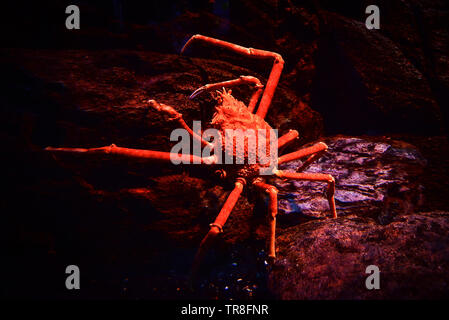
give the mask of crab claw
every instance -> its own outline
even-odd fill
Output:
[[[193,99],[202,93],[207,90],[207,86],[203,86],[199,88],[194,91],[189,97],[189,99]]]
[[[160,112],[166,113],[166,114],[170,116],[170,120],[173,120],[177,119],[182,116],[179,112],[176,111],[173,107],[163,104],[156,102],[158,101],[152,100],[148,100],[148,102],[149,106]]]

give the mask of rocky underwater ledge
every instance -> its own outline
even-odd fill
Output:
[[[126,50],[108,51],[70,50],[56,51],[11,49],[1,51],[5,61],[2,82],[7,89],[2,105],[4,156],[10,169],[4,174],[10,187],[5,193],[4,210],[7,225],[18,225],[18,232],[5,230],[10,243],[8,271],[13,276],[8,279],[6,292],[13,296],[66,296],[56,276],[69,264],[78,263],[85,280],[83,298],[111,297],[168,299],[197,297],[228,299],[276,298],[281,299],[384,299],[447,298],[449,293],[449,220],[446,180],[448,143],[444,136],[418,137],[412,135],[394,136],[357,136],[341,135],[322,138],[323,118],[287,86],[280,85],[267,121],[280,130],[297,129],[302,138],[292,147],[323,140],[329,147],[328,152],[306,170],[332,174],[336,179],[336,200],[339,219],[329,219],[324,184],[273,180],[280,192],[277,236],[278,258],[273,267],[266,263],[267,224],[264,216],[266,199],[247,193],[238,203],[227,224],[220,240],[209,255],[196,291],[189,291],[187,284],[188,272],[198,244],[225,200],[230,186],[221,186],[211,173],[195,167],[127,162],[119,159],[71,157],[53,157],[41,151],[47,145],[94,147],[115,143],[120,146],[170,151],[169,134],[173,128],[158,115],[143,106],[150,97],[177,107],[189,121],[200,119],[205,123],[212,113],[213,99],[205,95],[197,101],[187,100],[189,94],[205,83],[234,78],[253,71],[220,61],[179,57],[174,55]],[[367,290],[365,285],[367,265],[377,265],[381,272],[381,290]],[[32,262],[43,277],[37,280],[26,274],[26,267]],[[284,164],[282,170],[293,170],[301,166],[301,161]],[[235,89],[241,99],[249,96],[249,89]],[[28,283],[35,284],[35,289],[21,290]]]

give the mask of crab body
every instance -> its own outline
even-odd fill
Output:
[[[211,127],[218,130],[221,138],[221,150],[224,154],[224,157],[232,158],[232,165],[224,165],[219,169],[220,175],[228,180],[234,180],[239,177],[246,179],[249,183],[260,176],[260,168],[269,166],[266,164],[262,164],[259,157],[256,156],[260,147],[269,153],[271,147],[270,143],[277,143],[277,137],[273,137],[272,141],[269,140],[270,134],[274,134],[272,127],[263,119],[259,116],[249,111],[247,106],[242,102],[233,97],[230,90],[227,93],[224,88],[223,92],[218,92],[217,98],[218,104],[215,108],[216,110],[211,122]],[[239,144],[238,144],[239,139],[241,143],[242,152],[238,151]],[[254,161],[250,161],[251,153]],[[266,146],[261,146],[264,142]],[[253,144],[251,149],[251,142]]]

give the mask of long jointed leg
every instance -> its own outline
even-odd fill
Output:
[[[301,172],[305,170],[310,164],[319,158],[324,154],[326,150],[323,150],[318,152],[314,154],[313,154],[309,157],[302,163],[301,167],[297,169],[297,172]]]
[[[114,144],[111,145],[97,148],[58,148],[48,147],[44,150],[54,153],[71,153],[100,154],[115,155],[128,158],[137,159],[144,159],[158,161],[169,162],[175,159],[183,163],[191,163],[212,164],[216,163],[216,156],[203,157],[187,154],[177,154],[173,153],[141,149],[134,149],[118,147]]]
[[[158,102],[154,100],[149,100],[148,102],[149,106],[153,108],[157,111],[163,113],[164,113],[170,116],[170,120],[175,120],[187,131],[188,131],[191,136],[202,144],[202,147],[207,146],[212,150],[214,145],[210,143],[205,140],[197,133],[193,132],[193,131],[186,123],[183,119],[182,114],[178,112],[172,107]]]
[[[335,202],[334,196],[335,190],[335,180],[332,176],[328,174],[316,173],[306,173],[288,172],[279,170],[275,172],[276,176],[280,178],[289,179],[299,180],[312,181],[324,182],[328,183],[328,189],[327,196],[331,213],[332,213],[333,219],[337,217]]]
[[[243,179],[238,179],[233,190],[228,197],[225,203],[217,217],[214,222],[210,224],[210,229],[208,233],[201,242],[197,253],[194,259],[192,267],[191,277],[194,278],[205,255],[215,239],[218,234],[222,232],[222,229],[234,207],[243,189],[245,182]]]
[[[237,79],[231,80],[211,84],[207,84],[199,88],[193,92],[189,98],[192,99],[194,98],[203,92],[215,90],[223,88],[227,88],[239,85],[246,84],[253,84],[256,89],[253,94],[248,105],[249,112],[253,112],[261,94],[262,94],[263,88],[264,87],[258,79],[254,77],[250,76],[241,76]]]
[[[269,218],[270,230],[269,251],[268,249],[269,258],[274,259],[276,258],[275,249],[275,239],[276,221],[276,217],[278,209],[277,198],[278,190],[273,186],[256,180],[253,184],[259,189],[269,194]]]
[[[265,91],[264,92],[256,114],[262,118],[264,118],[269,108],[283,68],[284,62],[280,54],[268,51],[244,47],[229,42],[200,35],[193,35],[187,42],[181,50],[181,54],[195,41],[204,41],[211,44],[234,51],[235,52],[249,57],[262,58],[270,58],[274,59],[273,66],[267,82]]]
[[[294,130],[290,130],[290,131],[282,136],[278,139],[278,149],[282,148],[284,146],[292,141],[298,137],[299,135],[298,131]]]
[[[280,164],[291,161],[295,160],[308,156],[318,153],[326,151],[328,147],[325,143],[320,142],[308,148],[301,149],[297,151],[281,156],[278,160],[278,164]]]

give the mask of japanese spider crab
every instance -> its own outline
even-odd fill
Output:
[[[200,35],[193,35],[181,50],[181,55],[194,41],[203,41],[248,57],[275,60],[265,88],[257,78],[250,76],[241,76],[237,79],[211,84],[207,84],[193,92],[191,99],[204,92],[223,88],[223,92],[218,92],[216,112],[210,124],[221,132],[228,128],[247,130],[248,128],[270,130],[270,126],[264,119],[269,108],[283,68],[284,62],[280,54],[263,50],[244,47],[224,41]],[[197,268],[213,239],[221,232],[245,185],[252,186],[269,196],[269,213],[270,234],[268,252],[270,258],[274,259],[276,255],[275,242],[275,235],[277,208],[277,198],[278,190],[272,185],[266,183],[264,178],[259,173],[261,163],[221,166],[222,177],[233,181],[235,185],[214,222],[210,224],[210,230],[201,242],[193,264],[193,271]],[[320,142],[312,146],[281,156],[276,160],[278,164],[302,158],[307,158],[297,172],[290,172],[274,169],[269,173],[274,176],[285,179],[303,180],[324,182],[328,184],[328,202],[333,218],[337,217],[334,198],[335,180],[331,175],[319,173],[305,173],[301,172],[310,164],[321,156],[327,149],[326,144]],[[88,153],[101,153],[118,155],[134,159],[146,159],[170,162],[173,153],[148,150],[122,148],[113,144],[105,147],[85,149],[79,148],[59,148],[47,147],[46,151],[55,152]],[[208,146],[212,148],[211,143],[190,128],[183,119],[182,115],[170,106],[149,99],[148,103],[150,107],[169,116],[171,120],[177,121],[193,138],[200,142],[202,146]],[[253,85],[255,89],[250,99],[248,106],[234,98],[225,88],[244,84]],[[205,157],[194,155],[177,155],[183,160],[210,166],[218,165],[216,157]],[[298,132],[294,129],[277,139],[277,147],[281,148],[298,137]],[[256,112],[254,111],[261,95],[262,97]],[[246,147],[244,157],[248,158],[248,151]],[[226,152],[232,152],[235,157],[234,150],[222,150]]]

